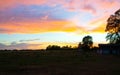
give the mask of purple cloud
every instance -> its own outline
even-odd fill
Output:
[[[11,45],[7,45],[0,43],[0,48],[1,50],[6,49],[10,50],[15,49],[40,49],[40,46],[43,44],[33,44],[23,43],[19,43],[14,42],[14,43],[9,44]]]
[[[21,40],[18,42],[25,42],[34,41],[41,40],[39,39],[31,39],[29,40]]]

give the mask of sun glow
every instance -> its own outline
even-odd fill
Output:
[[[77,46],[77,44],[81,41],[84,36],[89,35],[93,37],[93,41],[95,46],[99,43],[107,43],[105,39],[106,35],[105,30],[107,19],[111,14],[112,13],[118,9],[119,9],[120,4],[120,0],[105,0],[104,2],[101,0],[97,0],[97,4],[96,5],[96,1],[90,0],[84,0],[86,1],[80,0],[71,0],[73,1],[65,0],[50,0],[52,1],[46,0],[20,0],[14,0],[8,1],[10,0],[5,0],[0,2],[0,49],[6,49],[4,48],[11,49],[21,49],[25,48],[34,49],[44,48],[45,49],[49,44],[54,45],[54,44],[62,46],[67,45]]]

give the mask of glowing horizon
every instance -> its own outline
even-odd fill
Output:
[[[83,0],[85,1],[79,0],[62,0],[58,1],[54,0],[18,0],[20,1],[14,0],[5,0],[0,2],[0,49],[40,49],[44,48],[50,44],[56,44],[61,46],[66,45],[78,46],[77,45],[80,41],[81,43],[82,38],[87,35],[91,35],[93,38],[94,45],[96,45],[99,43],[107,43],[105,38],[106,34],[105,29],[106,25],[106,21],[110,15],[114,13],[115,11],[119,9],[120,4],[120,0],[95,0],[97,1],[91,0]]]

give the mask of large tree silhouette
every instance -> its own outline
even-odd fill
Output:
[[[108,18],[107,23],[106,30],[104,31],[108,32],[106,38],[107,42],[108,40],[110,44],[120,44],[120,9],[118,10],[112,15]]]
[[[85,36],[82,40],[82,49],[85,51],[91,50],[89,49],[92,47],[93,43],[92,37],[88,35],[89,36]]]

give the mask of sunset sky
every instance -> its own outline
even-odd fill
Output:
[[[105,29],[106,25],[106,21],[111,14],[115,14],[113,13],[120,8],[120,0],[4,0],[0,1],[0,49],[39,49],[46,48],[49,44],[53,45],[54,44],[62,46],[65,45],[69,45],[76,46],[80,41],[81,43],[82,38],[87,35],[91,35],[93,38],[94,45],[96,45],[99,43],[107,43],[105,38],[106,34]]]

